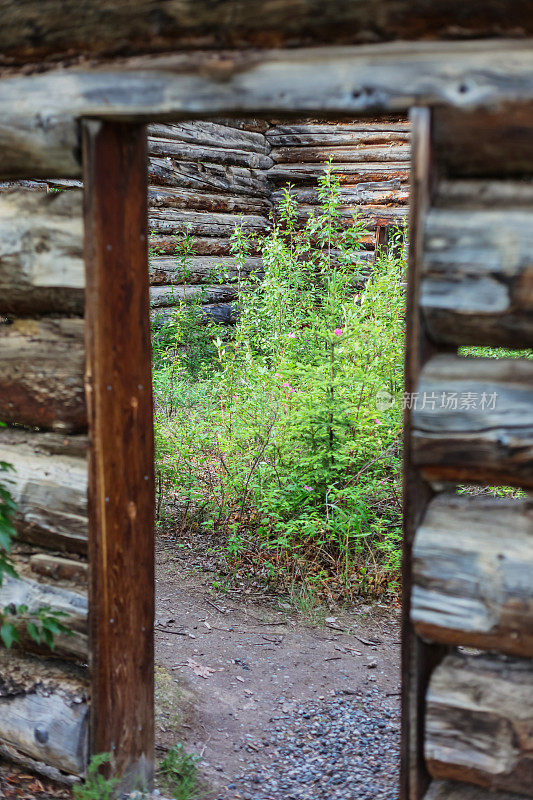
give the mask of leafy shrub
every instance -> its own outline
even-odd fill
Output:
[[[115,790],[121,779],[116,777],[110,778],[105,778],[100,771],[101,767],[111,761],[111,753],[101,753],[92,757],[89,764],[86,778],[83,784],[74,786],[73,791],[74,800],[112,800],[115,796]]]
[[[264,272],[241,279],[239,319],[233,338],[214,338],[217,355],[194,388],[182,372],[169,397],[160,396],[162,406],[175,412],[157,420],[158,471],[165,476],[165,493],[175,493],[189,520],[199,512],[202,524],[226,532],[228,556],[236,568],[241,563],[251,564],[288,585],[297,577],[335,594],[380,593],[396,578],[399,559],[399,441],[402,380],[404,247],[379,259],[370,272],[362,250],[366,231],[357,217],[347,225],[341,214],[339,181],[328,164],[317,189],[322,209],[301,225],[290,185],[285,191],[270,232],[259,243]],[[235,263],[243,265],[252,243],[240,225],[232,238]],[[392,401],[383,407],[376,400],[383,391]],[[198,401],[188,403],[194,393]]]
[[[198,772],[197,765],[201,758],[195,755],[187,754],[184,749],[182,744],[177,744],[170,749],[160,764],[160,782],[164,789],[171,791],[175,800],[190,800],[197,796]]]

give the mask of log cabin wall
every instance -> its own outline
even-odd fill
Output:
[[[533,600],[531,574],[533,555],[533,452],[532,447],[533,363],[525,351],[519,358],[489,357],[495,353],[460,350],[462,346],[529,348],[533,347],[532,240],[533,222],[533,109],[531,105],[491,111],[421,110],[415,117],[413,228],[411,259],[411,315],[407,383],[411,396],[407,403],[405,575],[407,654],[404,671],[407,686],[405,721],[411,728],[411,769],[419,775],[409,796],[417,799],[428,785],[427,800],[476,800],[491,790],[494,800],[533,797]],[[513,487],[514,495],[490,496],[486,486]]]
[[[13,471],[1,474],[2,482],[7,484],[17,505],[15,520],[17,536],[13,559],[19,578],[6,577],[0,590],[0,605],[22,604],[35,613],[42,605],[67,614],[72,636],[57,635],[54,653],[37,646],[20,625],[20,646],[10,651],[0,650],[0,755],[54,777],[84,775],[88,752],[89,680],[87,557],[87,418],[84,383],[84,272],[82,252],[82,207],[80,190],[50,194],[29,183],[0,193],[0,419],[11,427],[0,428],[0,460],[12,465]]]
[[[0,419],[10,427],[0,428],[0,460],[13,466],[8,482],[17,505],[14,561],[20,579],[7,578],[0,590],[0,605],[25,604],[33,611],[44,605],[68,613],[72,636],[58,635],[54,653],[36,647],[20,625],[21,645],[16,651],[0,651],[0,755],[20,762],[27,768],[65,780],[83,776],[88,756],[89,688],[87,521],[87,416],[85,396],[84,292],[82,182],[71,179],[5,182],[0,189]],[[149,202],[151,305],[164,314],[180,301],[200,297],[206,315],[222,324],[235,320],[236,275],[232,265],[230,237],[238,221],[253,236],[267,231],[272,204],[287,181],[292,182],[305,213],[316,207],[316,180],[330,151],[342,177],[346,219],[354,209],[362,211],[372,229],[379,218],[389,222],[403,219],[407,203],[408,132],[405,120],[358,124],[305,121],[289,125],[262,121],[189,122],[149,127]],[[183,264],[176,250],[177,240],[188,230],[193,240],[193,252]],[[253,252],[244,267],[248,270],[260,270],[260,260]],[[371,259],[374,233],[366,242]]]
[[[364,238],[364,249],[360,260],[373,261],[378,229],[402,225],[406,222],[409,195],[410,129],[409,121],[404,115],[337,120],[324,120],[277,121],[267,130],[266,137],[271,147],[270,155],[274,163],[267,173],[272,190],[271,199],[275,203],[281,198],[283,188],[289,183],[294,187],[292,192],[299,204],[299,220],[302,224],[309,214],[316,213],[318,208],[317,181],[329,158],[341,184],[341,213],[343,222],[349,224],[355,213],[364,222],[368,233]]]

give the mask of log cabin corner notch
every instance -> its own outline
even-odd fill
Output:
[[[532,175],[530,140],[522,132],[531,126],[531,13],[521,4],[494,4],[482,15],[461,5],[462,28],[453,25],[449,3],[444,13],[392,9],[388,0],[367,6],[381,15],[377,35],[389,43],[356,45],[376,36],[375,24],[361,11],[329,3],[326,16],[312,15],[313,5],[285,3],[269,30],[268,46],[279,45],[278,51],[249,51],[263,35],[238,2],[229,3],[236,16],[171,3],[166,34],[154,33],[152,10],[161,11],[161,3],[140,4],[120,36],[111,24],[103,34],[90,11],[105,10],[121,20],[120,5],[112,0],[85,2],[69,57],[94,55],[93,63],[58,68],[54,60],[65,57],[69,31],[75,30],[69,10],[34,5],[42,32],[39,46],[29,35],[29,18],[8,13],[0,40],[5,73],[0,82],[2,176],[6,178],[77,178],[82,174],[80,119],[85,130],[86,220],[98,234],[85,255],[92,288],[85,320],[89,345],[89,403],[84,393],[82,308],[73,295],[54,308],[50,286],[34,306],[28,289],[9,339],[26,364],[46,354],[46,367],[37,393],[30,372],[16,381],[0,368],[0,381],[12,389],[11,421],[40,429],[37,434],[13,428],[0,433],[0,442],[20,465],[19,531],[35,541],[41,534],[61,545],[67,555],[68,602],[80,604],[79,578],[88,541],[82,476],[88,446],[93,467],[88,509],[93,590],[113,593],[99,609],[89,606],[93,644],[88,652],[86,614],[81,613],[79,645],[88,661],[97,656],[90,677],[93,693],[92,748],[102,745],[99,703],[116,715],[132,685],[141,679],[149,707],[145,719],[128,719],[138,730],[126,730],[115,716],[110,727],[119,763],[138,776],[149,777],[153,739],[150,726],[151,645],[150,592],[153,567],[148,549],[143,576],[126,569],[110,577],[107,557],[121,563],[120,549],[135,538],[142,518],[150,526],[151,465],[146,371],[131,385],[116,363],[106,363],[117,324],[131,325],[141,372],[149,366],[146,337],[148,294],[145,243],[131,241],[132,274],[108,285],[102,263],[118,273],[121,263],[113,247],[124,245],[124,220],[143,227],[140,188],[145,178],[140,161],[142,125],[199,117],[281,113],[357,115],[382,110],[404,112],[413,105],[434,109],[418,115],[413,233],[408,378],[413,389],[441,386],[443,380],[464,385],[465,363],[449,350],[465,343],[530,346],[531,299],[527,236],[520,222],[528,219],[528,186],[516,177]],[[445,415],[426,413],[408,418],[406,544],[405,621],[403,799],[434,798],[479,798],[478,785],[531,797],[531,755],[519,733],[525,723],[508,700],[517,681],[530,674],[531,660],[525,630],[530,617],[508,612],[520,587],[512,587],[499,612],[472,631],[448,609],[455,599],[453,581],[436,584],[427,555],[441,546],[442,508],[450,499],[432,495],[443,482],[500,481],[531,488],[529,425],[505,430],[505,419],[491,418],[491,431],[503,431],[503,437],[469,429]],[[116,433],[132,418],[145,421],[142,456],[116,496],[121,517],[108,516],[106,488],[110,464],[130,453],[127,432],[117,454],[102,447],[107,407]],[[109,633],[116,617],[98,613],[128,599],[132,576],[143,582],[145,603],[139,611],[150,627],[143,632],[140,662],[124,657]],[[66,688],[78,742],[68,762],[73,774],[84,774],[90,690],[87,670],[64,663],[56,681]],[[527,420],[528,366],[479,364],[473,376],[480,386],[494,380],[519,423]],[[495,244],[501,258],[482,274],[467,242],[481,237],[489,251],[494,230],[483,197],[505,215],[508,248]],[[493,713],[515,732],[521,747],[514,761],[484,762],[479,753],[495,744],[494,731],[481,724],[485,713]],[[454,500],[448,513],[456,529],[468,524],[474,549],[489,536],[482,507],[464,508]],[[131,198],[113,165],[102,175],[106,153],[98,149],[103,136],[118,159],[135,158]],[[50,770],[61,769],[61,751],[31,738],[25,755]],[[527,545],[528,509],[510,509],[518,552]],[[455,563],[471,577],[484,566],[474,561],[460,552],[442,552],[452,576]],[[120,200],[107,228],[98,211],[105,206],[104,185],[114,175],[112,194]],[[476,210],[469,230],[462,230],[459,242],[446,233],[455,208],[457,224],[465,223],[464,209]],[[486,653],[477,660],[447,653],[448,646],[472,642]],[[154,54],[183,43],[183,33],[212,51]],[[35,682],[29,694],[38,696],[52,718],[61,705],[54,693],[42,693]],[[463,730],[475,728],[480,734],[466,754],[457,752]],[[57,226],[68,226],[59,205],[50,204]],[[45,74],[33,74],[31,60],[46,57]],[[485,600],[469,587],[468,602],[482,610]],[[460,682],[464,698],[446,692],[450,682]],[[134,307],[110,319],[112,298],[118,308]],[[241,47],[223,55],[214,48],[236,43]],[[526,388],[526,394],[514,391],[516,375]],[[490,686],[502,686],[496,706]],[[28,656],[28,663],[38,675],[38,659]],[[479,146],[481,125],[489,146]],[[67,340],[64,360],[56,345]],[[468,704],[473,691],[479,699],[475,708]],[[114,698],[110,681],[123,688]],[[4,740],[4,752],[13,751],[12,741]],[[53,454],[54,468],[42,475]],[[232,39],[229,18],[239,35]],[[509,135],[518,145],[505,147]],[[39,317],[48,302],[48,318]],[[120,399],[110,404],[109,391]]]

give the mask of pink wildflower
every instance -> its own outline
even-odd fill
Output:
[[[274,372],[274,377],[281,380],[282,376],[281,374],[276,372],[275,374]]]
[[[340,337],[343,333],[343,329],[341,328],[336,328],[334,331],[334,335],[338,337]]]
[[[382,424],[380,420],[376,418],[375,417],[374,421],[377,425],[381,425]]]
[[[289,332],[288,337],[288,338],[292,339],[296,338],[296,334],[293,332]]]
[[[306,491],[311,492],[309,491],[313,491],[312,487],[307,485],[303,485],[305,486],[303,487]]]
[[[285,382],[282,384],[284,388],[289,388],[290,386],[291,385],[287,382]]]
[[[289,386],[289,392],[295,392],[295,389],[291,386]]]

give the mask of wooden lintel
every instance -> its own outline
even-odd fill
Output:
[[[0,147],[4,153],[0,174],[10,177],[66,177],[80,175],[77,119],[87,117],[140,122],[167,122],[224,115],[285,114],[360,115],[370,113],[404,112],[412,106],[442,105],[468,109],[532,100],[531,59],[531,40],[501,40],[456,42],[404,42],[357,46],[338,46],[259,51],[231,51],[223,54],[185,53],[117,61],[93,70],[75,68],[55,70],[39,75],[9,77],[0,81]]]

